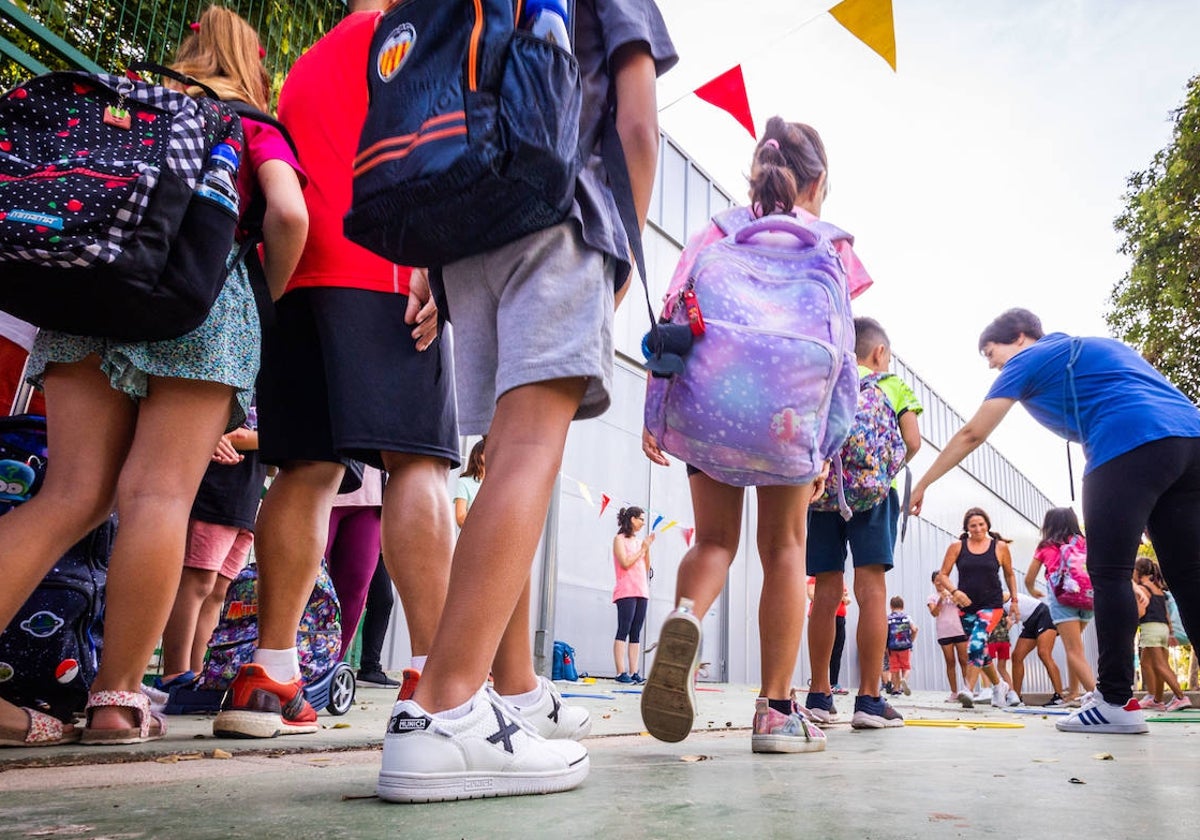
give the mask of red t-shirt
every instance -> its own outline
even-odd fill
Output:
[[[366,70],[370,42],[381,11],[351,13],[299,58],[291,70],[280,94],[278,115],[293,139],[308,177],[304,192],[309,215],[309,227],[305,248],[287,289],[306,287],[342,287],[408,294],[410,269],[392,263],[347,240],[343,234],[343,218],[350,206],[352,194],[352,167],[368,105]]]

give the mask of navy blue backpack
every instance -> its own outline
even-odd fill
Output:
[[[581,159],[578,147],[582,92],[577,61],[571,53],[519,27],[522,0],[401,0],[382,17],[372,42],[367,70],[370,104],[354,165],[353,205],[344,220],[346,237],[397,264],[438,267],[473,254],[485,252],[562,221],[571,208]]]

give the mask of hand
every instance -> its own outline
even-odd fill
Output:
[[[239,452],[238,452],[229,438],[229,434],[224,434],[218,441],[212,459],[214,462],[225,465],[234,465],[241,462],[245,457]]]
[[[670,462],[659,447],[655,437],[644,427],[642,437],[642,449],[647,458],[656,464],[664,466],[669,466]]]
[[[951,596],[954,603],[961,608],[969,607],[972,603],[971,599],[960,590],[953,592]]]
[[[918,486],[913,488],[910,497],[910,506],[909,513],[913,516],[919,516],[923,505],[924,488]]]
[[[645,537],[644,544],[647,548],[656,540],[656,534],[650,533]]]
[[[227,433],[224,436],[233,446],[238,447],[256,438],[256,432],[244,427],[239,428]]]
[[[827,459],[823,464],[822,471],[813,482],[812,487],[812,494],[810,498],[810,503],[814,501],[824,494],[827,483],[831,465],[831,461]]]
[[[419,352],[429,348],[437,337],[438,330],[437,307],[430,290],[427,269],[423,268],[413,268],[410,276],[408,300],[405,315],[405,324],[416,325],[411,334]]]

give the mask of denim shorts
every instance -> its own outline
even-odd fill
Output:
[[[1064,606],[1057,601],[1051,588],[1048,584],[1043,601],[1049,607],[1051,619],[1055,624],[1071,621],[1090,622],[1094,615],[1093,611]]]
[[[852,554],[854,568],[872,565],[882,565],[886,570],[893,567],[893,555],[900,509],[898,494],[893,488],[885,501],[866,511],[856,512],[848,522],[836,511],[809,511],[807,541],[807,575],[844,571],[848,547]]]

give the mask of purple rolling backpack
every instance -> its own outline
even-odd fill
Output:
[[[755,219],[745,207],[728,210],[712,220],[726,236],[701,250],[685,283],[669,292],[663,318],[668,324],[687,325],[699,308],[705,328],[686,352],[681,372],[648,378],[644,423],[663,449],[720,482],[736,486],[805,484],[821,473],[823,461],[839,453],[857,409],[858,379],[854,350],[855,338],[845,271],[832,243],[851,236],[830,224],[802,222],[791,215],[776,214]]]

